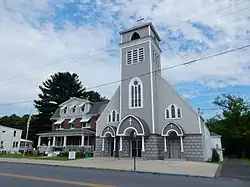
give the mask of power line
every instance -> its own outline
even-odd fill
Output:
[[[197,59],[191,60],[187,62],[171,66],[164,68],[163,68],[159,70],[152,71],[138,75],[137,77],[140,77],[151,74],[152,73],[156,73],[160,71],[164,71],[175,68],[192,64],[196,62],[211,58],[212,58],[229,53],[239,50],[245,49],[249,47],[250,47],[250,43],[249,45],[247,45],[240,47],[225,51],[211,55],[203,57]],[[109,85],[117,83],[124,81],[129,80],[134,77],[130,77],[123,79],[106,83],[105,84],[101,84],[97,86],[91,87],[85,90],[90,90],[98,88]],[[4,106],[17,104],[21,104],[26,103],[33,102],[33,100],[31,101],[24,101],[13,103],[0,104],[0,106]]]

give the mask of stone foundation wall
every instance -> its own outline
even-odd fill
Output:
[[[198,134],[196,135],[185,135],[184,139],[183,137],[183,142],[184,156],[186,160],[200,161],[204,161],[204,147],[202,137],[202,135]]]
[[[159,159],[164,159],[164,138],[159,135],[152,135],[152,133],[149,137],[145,137],[145,152],[143,154],[143,158],[146,159],[154,160]]]
[[[102,138],[100,137],[96,137],[95,142],[95,147],[94,156],[97,157],[103,156],[102,153]]]

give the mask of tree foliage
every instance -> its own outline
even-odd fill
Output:
[[[39,99],[34,101],[36,109],[37,109],[40,115],[46,117],[44,118],[48,118],[52,116],[52,115],[61,103],[65,102],[67,100],[71,97],[85,98],[87,96],[85,92],[85,89],[79,79],[78,75],[74,73],[72,74],[68,72],[58,72],[42,83],[42,86],[39,86],[39,90],[40,89],[42,93],[38,94]]]
[[[250,112],[249,103],[240,96],[228,95],[222,94],[224,95],[219,96],[215,98],[213,104],[217,105],[222,111],[222,113],[217,115],[211,119],[207,120],[207,124],[211,130],[221,135],[222,135],[222,142],[228,154],[236,154],[234,155],[245,157],[247,152],[250,144]]]

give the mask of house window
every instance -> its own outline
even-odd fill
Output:
[[[179,107],[177,110],[177,114],[178,118],[181,118],[181,111]]]
[[[4,141],[1,141],[0,146],[1,149],[5,148],[4,147]]]
[[[108,122],[111,122],[111,114],[109,114],[108,117]]]
[[[175,118],[175,106],[173,105],[171,105],[171,118]]]
[[[116,114],[115,111],[112,111],[112,122],[116,122],[115,121]]]
[[[16,131],[14,131],[13,136],[16,137]]]
[[[139,50],[135,49],[133,51],[133,63],[137,63],[138,61],[138,51]]]
[[[170,118],[169,114],[169,110],[167,108],[166,113],[166,118]]]
[[[73,123],[70,123],[70,128],[73,129],[75,128],[75,122],[71,122]]]
[[[127,56],[126,54],[127,60],[126,59],[127,63],[127,64],[131,64],[132,62],[132,51],[127,51]]]
[[[76,111],[76,106],[73,106],[72,111],[74,114]]]
[[[15,146],[15,142],[13,142],[13,147],[12,145],[13,149]]]
[[[130,108],[138,108],[143,107],[143,86],[141,80],[139,78],[136,78],[132,79],[129,85],[129,93],[130,99],[129,104]]]
[[[136,48],[138,49],[134,49],[130,51],[127,51],[126,54],[126,63],[128,64],[132,64],[140,62],[143,62],[144,60],[144,48]]]
[[[65,115],[67,112],[67,107],[66,108],[65,106],[63,111]]]
[[[144,60],[144,49],[143,48],[139,48],[139,62],[143,62]]]
[[[119,113],[117,113],[117,121],[119,121]]]
[[[82,105],[81,107],[81,111],[84,112],[85,108],[85,105]]]

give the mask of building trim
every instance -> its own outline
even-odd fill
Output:
[[[119,136],[125,136],[125,133],[127,128],[125,129],[123,134],[119,134],[118,131],[119,133],[119,129],[124,120],[125,120],[129,117],[131,117],[137,120],[141,126],[143,133],[141,134],[136,134],[139,135],[145,135],[145,131],[142,123],[137,117],[131,114],[130,114],[126,116],[120,121],[120,123],[118,125],[116,135]],[[136,131],[137,133],[139,132],[137,131]]]
[[[150,66],[150,74],[151,90],[151,101],[152,115],[151,113],[152,117],[152,132],[154,135],[155,131],[155,117],[154,112],[155,114],[154,109],[154,97],[153,90],[154,86],[153,81],[153,75],[152,60],[152,55],[151,51],[152,53],[151,41],[149,41],[149,50]]]
[[[122,117],[122,103],[121,105],[122,101],[122,64],[123,66],[122,62],[123,64],[122,59],[122,50],[120,47],[120,77],[121,75],[120,80],[121,80],[120,83],[120,95],[119,93],[120,99],[120,120]]]
[[[176,125],[179,129],[181,133],[182,134],[177,133],[177,136],[179,134],[181,136],[185,135],[184,134],[182,128],[177,124],[173,122],[170,122],[168,123],[163,127],[161,132],[161,136],[167,136],[168,131],[166,134],[163,134],[164,129],[169,125],[172,124]],[[174,130],[173,128],[172,130]],[[171,129],[170,128],[170,130],[171,130]]]

